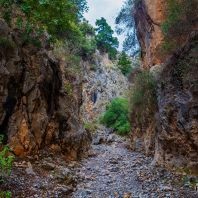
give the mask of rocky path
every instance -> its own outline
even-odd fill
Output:
[[[169,172],[168,172],[161,168],[151,167],[151,158],[147,157],[140,153],[130,151],[125,140],[124,139],[112,134],[108,135],[108,130],[104,131],[100,131],[94,140],[94,144],[92,147],[93,156],[87,159],[83,160],[80,166],[77,170],[78,172],[79,182],[76,188],[77,190],[72,194],[72,198],[143,198],[189,198],[194,198],[198,196],[195,191],[185,186],[181,176],[176,176]]]
[[[120,137],[114,134],[109,130],[102,127],[98,132],[93,139],[93,144],[88,157],[79,162],[67,162],[64,158],[64,156],[53,155],[47,152],[37,158],[29,158],[21,160],[17,160],[14,165],[11,175],[5,183],[0,183],[0,191],[10,191],[13,198],[198,198],[198,194],[193,188],[188,186],[188,183],[183,181],[184,176],[179,175],[175,175],[161,168],[151,166],[152,158],[147,157],[140,152],[135,152],[130,150],[126,139]]]

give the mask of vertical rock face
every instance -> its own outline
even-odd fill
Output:
[[[116,65],[109,59],[107,54],[101,54],[98,52],[96,52],[94,57],[93,62],[85,63],[84,72],[84,77],[85,81],[83,84],[83,105],[82,107],[83,117],[86,122],[92,121],[102,115],[101,114],[105,112],[106,106],[112,99],[126,95],[129,87],[129,83],[127,79],[121,72]]]
[[[158,94],[158,106],[159,110],[157,119],[158,123],[158,129],[156,139],[156,143],[155,160],[164,163],[180,167],[185,166],[189,167],[194,173],[198,174],[198,72],[198,55],[197,51],[198,47],[198,33],[194,33],[189,40],[176,55],[170,58],[168,63],[165,65],[164,69],[160,75],[161,79],[159,83]]]
[[[81,124],[79,111],[82,101],[81,94],[82,92],[81,79],[67,74],[66,66],[55,58],[47,49],[47,47],[42,41],[42,47],[38,48],[32,45],[24,45],[22,42],[22,34],[17,30],[10,29],[4,21],[0,20],[0,133],[4,134],[16,155],[23,156],[28,154],[37,152],[44,147],[53,151],[61,151],[71,158],[75,158],[89,145],[89,135],[83,129]],[[67,93],[65,86],[66,82],[70,82],[73,89],[72,95]]]
[[[139,136],[143,137],[145,142],[149,142],[154,147],[151,147],[154,152],[155,160],[157,163],[169,166],[184,167],[188,167],[193,173],[198,174],[198,102],[198,66],[197,61],[198,55],[197,51],[198,47],[198,33],[193,26],[192,30],[189,26],[189,31],[183,37],[183,43],[178,51],[171,55],[161,58],[158,52],[163,41],[163,35],[160,26],[165,19],[166,3],[164,0],[143,0],[138,6],[135,14],[138,36],[142,51],[142,67],[146,69],[150,68],[157,78],[158,84],[157,97],[158,95],[158,104],[156,114],[153,118],[155,125],[151,130],[147,127],[139,132]],[[147,150],[148,145],[146,144],[145,149]],[[133,135],[133,140],[137,139]]]
[[[154,65],[159,64],[162,62],[161,58],[157,56],[158,50],[160,49],[158,49],[163,39],[163,35],[160,26],[163,21],[165,18],[165,9],[164,9],[166,2],[166,0],[144,0],[146,1],[141,1],[138,5],[136,10],[135,17],[137,31],[137,35],[141,46],[141,54],[143,62],[143,67],[145,68],[149,68]]]

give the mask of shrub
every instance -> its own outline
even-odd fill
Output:
[[[0,197],[3,198],[11,198],[12,197],[12,193],[9,191],[0,191]]]
[[[156,101],[156,83],[154,78],[150,72],[148,71],[144,71],[140,73],[135,77],[135,81],[132,89],[132,93],[130,99],[130,106],[132,117],[133,115],[132,120],[135,119],[137,119],[137,121],[139,124],[143,123],[145,118],[148,116],[148,117],[152,116],[155,111]]]
[[[13,156],[9,155],[10,150],[8,146],[4,146],[2,145],[3,137],[4,136],[0,136],[0,149],[1,147],[0,152],[0,177],[1,181],[11,174],[12,165],[14,158]]]
[[[106,126],[114,129],[118,134],[123,135],[128,134],[130,131],[130,126],[128,114],[128,100],[124,98],[117,98],[113,100],[112,100],[110,104],[107,107],[107,109],[105,113],[101,118],[101,123],[106,125]]]
[[[98,122],[99,121],[95,120],[91,122],[88,122],[84,123],[84,128],[88,131],[92,133],[95,133],[97,131],[98,127]]]
[[[132,63],[131,61],[125,52],[122,52],[119,57],[118,66],[118,67],[121,71],[123,74],[123,75],[127,76],[132,70]]]
[[[73,88],[71,83],[70,82],[66,82],[64,87],[65,91],[68,96],[72,96],[73,92]]]
[[[11,192],[9,191],[0,191],[0,198],[11,198],[12,196]]]

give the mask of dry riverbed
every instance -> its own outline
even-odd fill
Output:
[[[198,193],[184,181],[184,176],[180,175],[176,175],[159,167],[153,167],[151,164],[152,158],[146,156],[140,152],[134,152],[130,150],[126,139],[111,133],[111,131],[102,127],[93,139],[93,144],[88,157],[83,159],[82,161],[69,163],[64,160],[64,157],[51,155],[46,153],[42,159],[37,160],[29,158],[23,161],[16,161],[10,178],[4,184],[0,184],[0,190],[11,190],[13,197],[26,198],[90,198],[198,198]]]

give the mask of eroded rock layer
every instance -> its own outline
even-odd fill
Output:
[[[89,136],[84,130],[81,125],[80,117],[81,95],[82,91],[81,78],[68,74],[66,65],[62,62],[56,59],[49,50],[49,48],[43,40],[40,48],[33,45],[24,43],[22,33],[18,30],[9,28],[3,20],[0,20],[0,133],[5,136],[16,155],[23,156],[33,152],[37,152],[42,148],[53,149],[51,150],[66,153],[68,158],[75,158],[89,145]],[[69,95],[65,87],[69,82],[73,93]]]

